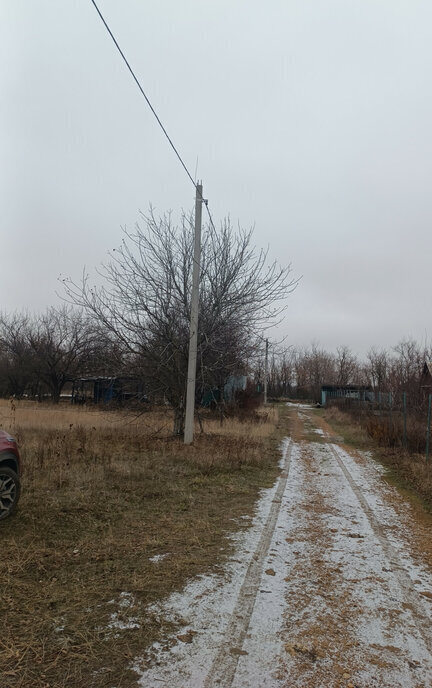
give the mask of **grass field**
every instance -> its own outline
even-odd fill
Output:
[[[17,514],[0,523],[1,550],[0,573],[2,596],[0,608],[0,688],[126,688],[136,685],[136,675],[131,668],[132,660],[165,632],[160,619],[148,609],[151,604],[183,586],[187,579],[217,567],[231,551],[227,533],[245,526],[240,516],[252,513],[260,488],[271,485],[277,474],[278,410],[271,409],[253,422],[227,420],[222,427],[217,419],[204,418],[204,434],[198,434],[193,445],[188,447],[170,436],[172,418],[168,410],[153,411],[138,415],[66,406],[53,407],[27,402],[4,402],[0,402],[0,425],[18,438],[24,463],[23,490]]]

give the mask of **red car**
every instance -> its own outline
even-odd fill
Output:
[[[18,449],[17,444],[14,438],[4,431],[0,429],[0,520],[5,518],[11,514],[15,508],[18,502],[20,494],[20,477],[22,472],[21,461]]]

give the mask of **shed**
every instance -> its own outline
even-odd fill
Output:
[[[98,377],[84,377],[73,380],[72,395],[72,403],[78,404],[82,404],[90,402],[99,403],[119,402],[132,399],[144,401],[148,400],[144,392],[144,386],[141,380],[132,377],[100,376]]]
[[[360,385],[352,385],[322,385],[321,390],[321,405],[325,406],[329,398],[337,398],[351,400],[374,402],[374,394],[372,386]]]

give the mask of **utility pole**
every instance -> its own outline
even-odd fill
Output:
[[[264,405],[267,404],[267,398],[268,378],[268,358],[269,346],[269,342],[268,338],[266,338],[265,343],[265,360],[264,381]]]
[[[199,306],[199,284],[200,270],[201,236],[203,190],[202,183],[197,183],[196,188],[195,211],[194,257],[193,268],[193,277],[191,301],[191,310],[190,329],[189,352],[187,381],[184,444],[192,444],[194,433],[194,417],[197,351],[198,328]]]

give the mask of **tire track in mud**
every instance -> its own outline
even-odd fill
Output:
[[[213,660],[211,667],[203,684],[203,688],[230,688],[232,684],[236,673],[239,657],[244,654],[242,648],[249,626],[262,578],[264,562],[267,556],[280,512],[282,499],[288,480],[293,442],[289,439],[284,449],[282,472],[273,498],[271,507],[258,544],[247,569],[244,580],[238,594],[237,600],[225,633],[225,638]]]
[[[360,506],[375,536],[379,543],[406,601],[410,606],[412,610],[412,619],[430,654],[432,655],[432,638],[430,620],[421,600],[413,588],[412,580],[407,572],[399,566],[398,557],[398,553],[386,537],[383,531],[383,528],[376,516],[372,508],[341,457],[338,446],[334,444],[327,444],[329,448]]]

